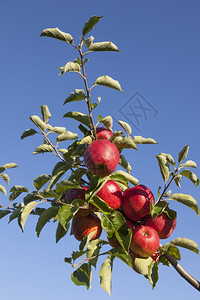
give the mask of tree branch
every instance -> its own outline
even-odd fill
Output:
[[[166,252],[164,255],[165,257],[171,264],[179,274],[182,277],[191,285],[196,289],[199,291],[200,291],[200,282],[193,277],[178,263],[170,254]]]

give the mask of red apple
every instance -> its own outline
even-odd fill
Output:
[[[108,129],[104,127],[97,127],[96,130],[97,137],[98,139],[102,139],[109,140],[109,138],[113,135],[111,131]]]
[[[123,197],[122,192],[120,188],[115,181],[109,179],[99,191],[97,194],[97,196],[98,196],[107,203],[108,203],[109,206],[114,209],[118,209],[121,206]]]
[[[159,237],[157,232],[152,227],[143,225],[141,225],[137,227],[136,228],[133,232],[130,248],[133,252],[142,257],[147,257],[151,256],[158,250],[159,246]]]
[[[80,241],[85,237],[87,236],[92,232],[94,232],[94,234],[91,240],[92,240],[96,239],[100,237],[102,231],[101,222],[99,218],[94,214],[93,215],[92,213],[87,216],[79,217],[75,217],[72,226],[72,231],[76,239]]]
[[[163,213],[158,216],[155,218],[154,218],[151,216],[148,217],[145,223],[145,225],[146,225],[150,226],[156,230],[160,238],[161,239],[165,239],[169,237],[174,230],[177,222],[176,219],[173,220],[168,217],[166,213],[163,212]]]
[[[148,215],[150,212],[150,206],[151,200],[154,204],[154,197],[150,189],[143,185],[139,185],[132,188],[129,188],[124,191],[123,198],[123,209],[126,215],[129,219],[133,221],[137,221]]]
[[[66,192],[64,202],[66,203],[70,203],[74,200],[77,199],[81,199],[85,200],[85,194],[88,189],[88,188],[83,186],[80,188],[72,188],[70,189]],[[81,207],[77,212],[75,215],[77,216],[75,217],[80,217],[89,215],[91,211],[88,207]]]
[[[101,139],[93,141],[90,145],[89,145],[85,151],[84,156],[85,165],[91,173],[97,176],[102,177],[108,176],[110,174],[114,172],[118,165],[120,156],[117,147],[111,142],[108,140]]]

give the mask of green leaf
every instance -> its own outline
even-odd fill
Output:
[[[94,266],[96,269],[97,259],[98,261],[98,256],[100,252],[100,249],[103,244],[107,244],[107,242],[102,239],[97,239],[90,241],[88,245],[86,255],[87,253],[87,258],[95,257],[91,260],[90,259],[90,264]]]
[[[49,184],[48,188],[50,189],[54,188],[53,187],[58,181],[66,172],[68,170],[63,169],[65,170],[58,171],[56,174],[56,175],[53,176],[50,181]]]
[[[8,185],[10,181],[10,177],[5,173],[0,173],[0,176]]]
[[[111,177],[109,178],[117,183],[121,183],[127,186],[128,188],[128,181],[124,175],[120,174],[113,173],[109,176]]]
[[[123,155],[120,155],[119,165],[120,164],[129,174],[132,169],[131,165],[129,163]]]
[[[23,206],[21,213],[18,218],[18,221],[20,226],[22,230],[23,232],[24,230],[24,226],[27,219],[30,214],[35,207],[37,205],[45,201],[36,202],[34,201],[32,202],[31,202],[25,206]]]
[[[66,132],[66,128],[64,127],[52,127],[50,130],[50,132],[55,132],[53,133],[61,134],[65,132]]]
[[[69,178],[69,182],[70,181],[76,180],[76,182],[79,182],[83,175],[85,175],[87,173],[87,169],[83,168],[79,168],[77,169],[73,172],[72,173]]]
[[[166,259],[164,255],[160,255],[159,260],[159,262],[166,266],[170,267],[170,262]]]
[[[170,200],[174,200],[183,204],[193,209],[197,214],[198,216],[199,214],[199,208],[197,202],[192,196],[185,194],[180,193],[176,193],[170,196]]]
[[[199,254],[198,246],[194,241],[187,238],[177,238],[173,240],[170,243],[176,246],[185,248],[194,252],[198,254]]]
[[[166,243],[166,245],[164,245],[161,249],[162,252],[163,250],[167,252],[173,257],[177,260],[180,260],[181,258],[181,254],[178,248],[171,243]]]
[[[174,179],[175,182],[178,187],[181,188],[180,182],[182,178],[182,175],[181,174],[177,174]]]
[[[32,129],[28,129],[23,132],[21,136],[21,139],[23,139],[30,136],[34,135],[39,132],[37,132],[37,131],[31,128]]]
[[[36,193],[29,193],[31,194],[27,194],[23,199],[24,199],[24,204],[26,205],[31,202],[37,200],[41,199],[39,197],[34,194]]]
[[[44,191],[40,191],[40,195],[46,198],[58,198],[58,195],[54,192],[56,191],[51,190],[47,188],[47,189],[42,190]]]
[[[58,184],[57,182],[56,189],[56,193],[60,194],[61,193],[62,193],[71,188],[77,188],[77,185],[76,185],[72,182],[68,180],[64,180],[60,181]]]
[[[76,120],[81,123],[82,123],[91,129],[92,129],[91,121],[90,120],[89,116],[80,112],[72,111],[74,112],[69,112],[64,115],[64,117],[68,117]]]
[[[86,97],[85,93],[83,89],[75,89],[74,93],[72,92],[65,100],[64,104],[76,101],[80,101],[85,99]]]
[[[96,207],[104,214],[110,214],[110,213],[112,210],[106,202],[101,199],[101,198],[96,195],[94,196],[93,196],[91,200],[89,202]]]
[[[57,136],[57,140],[56,141],[57,143],[68,140],[73,140],[78,138],[78,135],[75,133],[70,132],[72,131],[67,131]]]
[[[9,220],[8,224],[9,223],[15,219],[18,218],[23,208],[23,203],[19,205],[21,206],[16,209],[10,214]]]
[[[114,173],[120,175],[122,175],[131,183],[134,185],[138,185],[139,183],[138,179],[137,179],[133,176],[121,170],[118,171]]]
[[[173,166],[177,165],[176,164],[173,157],[169,154],[165,153],[160,153],[160,155],[165,156],[166,159],[168,163],[169,163]]]
[[[151,200],[150,209],[150,213],[153,218],[155,218],[163,212],[164,212],[166,208],[168,205],[168,203],[164,201],[160,201],[155,205]]]
[[[17,185],[14,185],[10,190],[10,192],[20,192],[18,193],[27,192],[28,194],[29,191],[26,187]]]
[[[91,142],[92,144],[92,140],[93,141],[91,136],[85,136],[82,140],[81,138],[79,145],[87,144],[88,146]]]
[[[85,47],[89,48],[90,46],[90,44],[91,46],[94,40],[94,38],[95,37],[91,36],[86,39],[84,39],[84,43]]]
[[[191,160],[187,160],[189,161],[184,162],[186,163],[180,164],[180,168],[187,167],[197,168],[197,164],[193,161]]]
[[[80,73],[81,69],[79,64],[77,63],[76,63],[69,61],[65,66],[61,67],[59,67],[60,71],[61,71],[59,75],[59,76],[65,74],[67,72],[76,72]]]
[[[113,136],[115,137],[111,137],[110,140],[117,146],[119,150],[126,149],[124,148],[128,149],[132,149],[131,148],[135,150],[137,150],[137,146],[136,145],[131,137],[121,136]]]
[[[156,156],[159,166],[162,177],[165,182],[166,183],[169,178],[171,173],[169,168],[169,164],[165,156],[160,154],[158,155],[156,155]]]
[[[36,154],[48,152],[53,152],[53,149],[51,145],[43,144],[44,145],[39,145],[35,150],[33,153],[34,154]]]
[[[85,254],[87,251],[80,250],[78,251],[73,251],[71,255],[72,260],[74,261]]]
[[[15,168],[19,166],[15,163],[7,163],[6,165],[5,163],[3,167],[6,169]]]
[[[1,174],[4,170],[5,172],[5,167],[4,166],[0,166],[0,172]]]
[[[116,51],[120,52],[118,48],[115,44],[110,41],[107,41],[103,42],[91,43],[88,49],[90,51]]]
[[[11,213],[11,211],[9,210],[0,209],[0,219],[7,215]]]
[[[149,281],[152,286],[153,289],[155,287],[157,282],[159,278],[158,270],[159,271],[158,265],[158,261],[153,262],[153,260],[149,266],[148,271],[148,277]]]
[[[90,232],[86,237],[84,237],[79,245],[79,250],[81,250],[85,251],[89,242],[90,242],[96,232],[97,231],[92,231],[94,232]]]
[[[113,264],[113,259],[111,255],[107,257],[107,258],[102,265],[99,273],[100,279],[100,284],[103,289],[110,295],[111,295],[111,280]]]
[[[145,276],[148,276],[148,272],[149,266],[152,262],[152,258],[151,257],[145,258],[140,257],[136,256],[134,260],[135,267],[138,272],[139,273]]]
[[[71,220],[75,214],[78,210],[78,205],[76,205],[73,207],[71,207],[66,204],[65,204],[59,209],[58,213],[60,225],[61,224],[65,230],[66,229],[68,228],[68,224]]]
[[[116,257],[123,261],[124,262],[130,267],[132,268],[132,260],[131,256],[127,253],[121,248],[113,248],[107,252],[110,254],[112,254],[112,256]]]
[[[40,105],[41,112],[43,119],[43,120],[46,124],[48,122],[50,117],[51,117],[51,114],[47,105],[42,105],[41,107]]]
[[[134,143],[137,144],[157,144],[157,143],[154,139],[150,138],[145,138],[141,136],[134,136],[133,139]]]
[[[73,37],[68,33],[66,33],[62,31],[57,27],[55,28],[48,28],[43,30],[40,36],[43,36],[55,38],[62,41],[72,44],[73,44]]]
[[[78,286],[86,286],[88,290],[90,288],[91,274],[91,269],[89,264],[83,263],[85,264],[83,264],[71,274],[71,280]]]
[[[58,224],[56,232],[56,243],[67,234],[69,228],[69,224],[65,229],[60,223],[59,221]]]
[[[58,173],[63,170],[68,170],[69,168],[68,164],[66,162],[60,161],[54,166],[54,167],[52,171],[52,176],[56,175]]]
[[[127,133],[129,135],[131,135],[132,131],[131,127],[130,126],[127,122],[122,121],[118,121],[118,122]]]
[[[97,78],[94,84],[95,85],[100,85],[111,88],[115,89],[119,91],[124,91],[121,88],[121,87],[118,81],[114,79],[107,75],[103,75],[103,76]]]
[[[125,218],[123,216],[119,211],[115,210],[109,215],[103,215],[101,221],[102,228],[104,229],[109,237],[115,235],[120,244],[126,253],[128,253],[131,239],[131,235],[132,235],[131,231],[128,230]]]
[[[183,170],[180,174],[186,177],[191,180],[192,183],[196,186],[200,185],[199,184],[199,180],[196,175],[197,174],[195,174],[188,169],[184,169],[186,170]]]
[[[36,189],[36,190],[40,190],[51,178],[51,176],[49,175],[43,174],[39,176],[38,175],[35,179],[34,177],[34,181],[33,184]]]
[[[36,233],[38,237],[39,238],[41,231],[46,224],[53,218],[57,215],[59,208],[60,207],[55,206],[51,206],[53,207],[50,207],[44,211],[43,212],[38,219],[38,221],[36,227]]]
[[[97,23],[102,19],[103,15],[102,16],[98,16],[95,15],[91,16],[89,20],[85,23],[83,29],[82,28],[82,33],[83,37],[92,30]]]
[[[7,193],[5,187],[2,185],[0,185],[0,192],[2,192],[6,197]]]
[[[188,146],[184,146],[182,150],[180,152],[178,156],[178,161],[179,163],[186,158],[189,150],[189,146],[187,145]]]
[[[47,128],[47,127],[46,123],[41,120],[39,116],[35,115],[31,116],[28,118],[40,129],[44,132]]]
[[[101,118],[99,122],[100,122],[107,128],[112,131],[113,124],[113,120],[111,116],[107,116],[103,118]]]

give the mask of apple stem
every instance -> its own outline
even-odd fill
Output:
[[[180,275],[181,276],[191,285],[196,289],[199,291],[200,291],[200,282],[197,280],[186,271],[168,252],[167,251],[164,255],[165,257],[171,264]]]

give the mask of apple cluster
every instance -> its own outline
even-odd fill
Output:
[[[114,210],[118,210],[122,213],[126,220],[127,228],[132,231],[132,236],[130,244],[130,254],[132,258],[133,268],[137,272],[134,262],[137,257],[145,258],[152,257],[152,260],[159,260],[159,251],[160,239],[164,239],[168,238],[176,227],[176,220],[170,219],[166,212],[162,212],[161,214],[154,218],[150,215],[150,207],[151,203],[155,204],[154,196],[149,188],[141,184],[134,187],[128,188],[122,193],[121,189],[116,182],[109,179],[97,193],[97,196],[107,203],[109,207]],[[91,173],[99,177],[104,177],[109,175],[114,172],[118,165],[120,156],[117,146],[109,140],[112,135],[111,131],[103,127],[100,127],[96,129],[97,139],[90,144],[85,151],[84,156],[85,165]],[[88,207],[80,207],[73,220],[72,231],[76,239],[80,241],[93,232],[92,240],[99,238],[102,232],[101,221],[95,213],[94,207],[90,204]],[[82,186],[82,188],[75,188],[68,190],[65,196],[65,202],[70,203],[75,199],[80,199],[85,200],[88,187]],[[113,236],[108,236],[108,241],[112,247],[121,247],[115,235]]]

